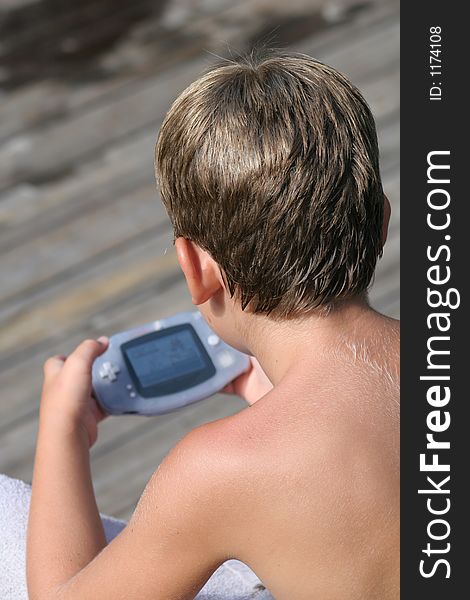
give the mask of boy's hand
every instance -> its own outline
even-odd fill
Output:
[[[240,375],[223,389],[221,392],[235,394],[243,398],[249,405],[253,404],[267,393],[272,390],[273,386],[261,367],[256,358],[250,356],[250,365],[246,371]]]
[[[41,400],[40,415],[40,421],[52,422],[54,427],[81,428],[88,436],[89,448],[93,445],[97,438],[97,424],[107,416],[92,396],[92,378],[91,371],[94,360],[106,350],[109,340],[104,336],[96,340],[89,339],[82,342],[68,357],[57,355],[50,358],[44,363],[44,382]]]

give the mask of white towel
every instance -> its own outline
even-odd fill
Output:
[[[31,490],[30,486],[21,481],[0,474],[0,600],[28,600],[25,573],[26,530]],[[264,588],[254,573],[244,564],[235,560],[229,560],[218,568],[198,595],[196,600],[273,600],[272,596]],[[108,542],[114,538],[127,524],[123,521],[101,515]]]

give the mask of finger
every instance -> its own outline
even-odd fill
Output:
[[[244,399],[246,389],[250,376],[251,370],[244,372],[241,374],[229,384],[230,389],[228,393],[240,396]]]
[[[247,379],[249,375],[253,369],[254,365],[253,360],[257,360],[250,356],[250,360],[245,370],[238,376],[224,387],[221,391],[221,393],[234,394],[240,394],[240,388],[246,384]]]
[[[105,336],[101,336],[98,340],[88,339],[83,341],[68,358],[66,364],[71,369],[80,369],[78,370],[89,372],[95,359],[103,353],[108,348],[109,340]]]
[[[105,419],[108,415],[109,414],[105,412],[103,408],[96,399],[92,393],[93,404],[93,408],[95,415],[96,420],[98,423]]]
[[[251,373],[251,369],[244,372],[233,382],[233,393],[242,397],[243,399],[245,396],[246,390],[249,379]]]
[[[51,378],[57,375],[62,369],[64,365],[66,358],[64,355],[54,355],[46,360],[44,364],[44,374],[47,379]]]

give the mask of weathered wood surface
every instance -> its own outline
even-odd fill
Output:
[[[88,0],[58,12],[50,12],[50,0],[7,0],[0,7],[0,385],[0,472],[30,481],[32,468],[43,360],[50,354],[69,352],[81,338],[118,331],[192,306],[175,259],[170,225],[158,197],[153,180],[153,148],[158,128],[172,100],[217,56],[244,50],[260,38],[310,54],[342,70],[361,88],[372,108],[378,125],[384,186],[393,206],[390,234],[371,292],[372,304],[387,314],[399,317],[399,47],[398,2],[392,0],[361,2],[350,0],[293,0],[289,2],[257,0],[235,2],[227,0],[113,2],[113,17],[102,8],[110,2]],[[231,414],[244,406],[237,398],[216,396],[180,412],[157,418],[110,418],[101,425],[100,437],[91,455],[96,493],[101,511],[128,518],[147,480],[172,445],[197,424]]]

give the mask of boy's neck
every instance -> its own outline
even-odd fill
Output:
[[[311,364],[316,357],[320,363],[330,351],[346,341],[355,342],[374,330],[388,319],[372,309],[364,298],[344,303],[327,314],[314,314],[297,319],[275,320],[265,316],[251,315],[246,328],[246,338],[248,347],[253,355],[257,358],[270,381],[276,386],[290,370],[304,362]]]

